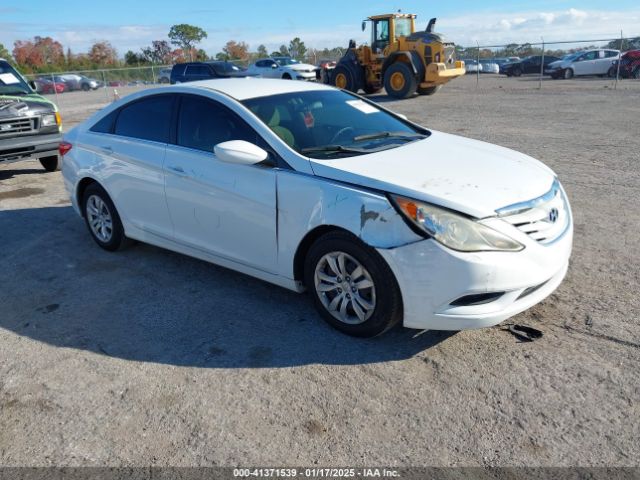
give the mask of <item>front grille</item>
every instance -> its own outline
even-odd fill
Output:
[[[36,118],[14,118],[12,119],[0,119],[0,136],[12,136],[31,133],[36,130]]]
[[[568,227],[570,219],[570,213],[564,193],[556,179],[549,193],[535,199],[506,207],[497,211],[499,217],[511,224],[534,240],[544,244],[551,243],[562,235]]]

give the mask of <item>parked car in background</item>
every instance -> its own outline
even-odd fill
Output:
[[[542,56],[539,55],[535,56],[530,56],[518,61],[506,63],[501,66],[500,73],[512,77],[510,76],[518,77],[524,74],[539,74],[543,71],[542,66]],[[546,69],[548,65],[558,60],[558,57],[545,55],[544,58],[544,68]]]
[[[474,73],[481,72],[482,70],[482,66],[477,60],[473,59],[466,59],[464,60],[463,60],[465,65],[465,69],[467,73]]]
[[[60,94],[66,91],[67,88],[65,83],[61,82],[54,82],[52,79],[44,77],[40,77],[33,80],[36,87],[36,92],[44,94]]]
[[[170,84],[183,83],[194,81],[222,78],[227,78],[257,76],[257,75],[230,62],[224,61],[213,61],[209,62],[190,62],[177,64],[172,67],[170,79]]]
[[[598,75],[603,76],[607,75],[614,61],[620,58],[620,53],[618,50],[606,49],[594,49],[592,50],[582,51],[567,55],[561,59],[552,63],[545,69],[545,73],[555,79],[569,79],[575,76],[583,76]]]
[[[123,81],[117,80],[110,80],[112,81],[108,81],[107,84],[110,87],[122,87],[126,85],[127,84]]]
[[[480,62],[482,69],[481,68],[481,73],[487,73],[498,74],[499,72],[499,64],[494,61],[495,60],[487,59],[481,59]]]
[[[70,91],[81,90],[85,91],[94,90],[100,86],[100,82],[97,80],[83,75],[77,74],[64,74],[59,76],[67,85],[67,86]]]
[[[629,78],[640,79],[640,50],[632,50],[634,51],[629,51],[623,54],[620,60],[620,67],[618,71],[618,60],[614,60],[608,72],[609,77],[615,78],[619,73],[619,78]]]
[[[316,79],[321,82],[326,84],[329,83],[330,75],[337,65],[337,61],[328,59],[323,59],[318,62],[317,66],[316,75]]]
[[[555,173],[539,161],[509,149],[424,128],[383,107],[351,93],[317,83],[262,79],[224,79],[141,91],[108,106],[64,135],[63,179],[75,212],[83,217],[89,234],[100,248],[114,252],[132,238],[230,268],[298,292],[308,290],[319,313],[332,326],[348,334],[365,337],[381,334],[398,323],[417,329],[456,330],[493,326],[545,299],[560,285],[566,273],[572,248],[573,223],[569,201]]]
[[[271,58],[261,59],[257,61],[247,69],[252,73],[258,74],[265,78],[276,78],[313,81],[317,80],[317,73],[318,67],[308,64],[303,63],[289,57],[273,57]]]
[[[62,121],[56,105],[34,91],[34,82],[27,83],[23,76],[5,60],[0,58],[0,162],[28,159],[37,159],[46,171],[54,171],[60,169],[60,162],[59,149],[61,137]],[[60,85],[50,80],[51,85]]]
[[[167,84],[170,83],[170,80],[172,68],[164,68],[159,71],[158,78],[158,82],[163,84]]]

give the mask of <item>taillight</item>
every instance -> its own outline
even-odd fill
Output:
[[[61,156],[63,156],[67,154],[72,148],[72,144],[65,141],[62,141],[59,146],[59,152]]]

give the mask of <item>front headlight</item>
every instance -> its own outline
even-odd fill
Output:
[[[54,114],[47,114],[42,116],[42,126],[44,127],[53,126],[57,124],[56,119],[56,115]]]
[[[399,196],[391,195],[392,200],[398,209],[413,225],[445,246],[452,249],[465,252],[490,251],[519,251],[524,249],[524,245],[497,231],[468,218],[445,209],[418,201]]]

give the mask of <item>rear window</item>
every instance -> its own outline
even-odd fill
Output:
[[[112,112],[106,116],[101,119],[95,124],[90,129],[91,132],[100,133],[112,133],[114,124],[118,113],[117,109],[116,111]]]
[[[114,133],[118,135],[152,141],[168,143],[170,128],[172,109],[174,98],[170,95],[148,97],[125,106],[121,109],[117,118]]]

